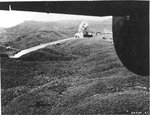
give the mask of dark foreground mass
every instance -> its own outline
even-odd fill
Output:
[[[69,41],[57,45],[49,46],[45,48],[28,54],[19,59],[11,59],[6,56],[1,57],[2,71],[1,81],[2,93],[2,114],[5,115],[80,115],[111,114],[133,114],[137,113],[144,114],[149,114],[149,76],[145,77],[136,75],[126,69],[121,63],[116,55],[113,44],[111,44],[96,37],[91,38],[78,39]]]

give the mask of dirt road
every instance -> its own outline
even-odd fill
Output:
[[[41,49],[49,45],[53,45],[59,43],[60,43],[73,39],[77,39],[79,38],[72,37],[70,38],[68,38],[64,39],[51,42],[43,44],[36,46],[23,50],[12,56],[8,56],[11,58],[18,58],[24,55],[33,51],[35,51],[39,49]],[[103,40],[111,43],[113,43],[113,40],[111,39],[105,39]],[[99,37],[102,39],[102,36]]]
[[[70,37],[72,38],[62,39],[64,40],[59,40],[47,43],[36,46],[23,50],[12,56],[9,57],[12,58],[18,58],[24,55],[33,51],[35,51],[39,49],[43,48],[49,45],[53,45],[59,43],[61,43],[72,39],[76,39],[78,38]]]

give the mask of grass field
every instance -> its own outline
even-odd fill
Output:
[[[2,114],[5,115],[82,115],[119,114],[149,114],[149,78],[147,75],[146,77],[137,75],[127,70],[122,64],[116,55],[115,50],[113,44],[107,42],[101,39],[100,40],[100,36],[96,36],[96,37],[72,40],[62,43],[58,45],[48,46],[47,47],[25,55],[18,59],[11,59],[7,57],[1,57],[2,73],[1,79],[2,97]]]

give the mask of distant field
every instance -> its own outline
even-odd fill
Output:
[[[141,112],[141,114],[149,114],[149,76],[145,77],[137,75],[127,70],[122,64],[118,58],[115,52],[113,44],[107,42],[101,39],[100,40],[100,36],[95,36],[97,37],[72,40],[57,45],[47,46],[47,47],[28,54],[23,56],[19,59],[11,59],[7,57],[2,57],[1,60],[2,69],[1,71],[2,105],[2,114],[5,115],[72,115],[84,115],[107,114],[131,114]]]

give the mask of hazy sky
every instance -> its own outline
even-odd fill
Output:
[[[72,15],[60,14],[48,13],[50,14],[46,13],[33,12],[17,11],[8,11],[0,10],[0,27],[11,27],[16,25],[24,21],[30,20],[41,21],[54,21],[63,20],[67,20],[71,19],[76,20],[80,19],[85,20],[85,19],[88,20],[86,19],[93,20],[105,20],[113,17],[109,16],[105,17],[100,17],[86,16]]]

